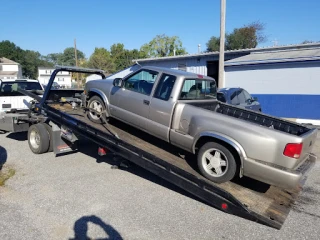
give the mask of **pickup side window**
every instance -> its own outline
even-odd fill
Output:
[[[169,98],[171,94],[174,84],[176,80],[176,77],[171,75],[166,74],[162,74],[161,78],[160,78],[159,82],[155,91],[154,98],[156,98],[167,101]]]
[[[186,79],[182,88],[182,89],[179,100],[183,100],[208,99],[212,99],[217,97],[217,93],[216,82],[211,80],[197,79]]]
[[[158,74],[159,73],[154,71],[148,70],[142,70],[125,80],[124,87],[125,89],[137,92],[142,94],[149,95],[150,95],[155,81],[157,78]]]

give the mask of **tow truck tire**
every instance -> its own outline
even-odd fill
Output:
[[[52,128],[49,124],[45,123],[42,123],[45,127],[49,135],[49,147],[47,152],[52,152],[53,150],[53,145],[52,134],[53,136],[52,132]]]
[[[218,143],[214,142],[208,142],[201,147],[198,154],[197,159],[198,167],[201,173],[208,179],[216,183],[220,183],[227,182],[231,180],[235,177],[237,168],[237,164],[233,155],[226,147]]]
[[[38,123],[39,124],[32,125],[29,127],[28,132],[28,143],[30,148],[33,153],[38,154],[44,153],[48,151],[49,148],[50,138],[49,134],[44,124]]]
[[[88,108],[95,108],[93,105],[97,104],[96,105],[96,108],[98,109],[94,109],[96,110],[101,109],[101,111],[105,111],[106,109],[105,105],[102,99],[98,96],[95,95],[91,97],[88,102]],[[105,121],[102,119],[106,119],[106,115],[107,114],[103,113],[99,116],[89,110],[88,114],[87,115],[89,119],[90,120],[95,123],[102,123]]]

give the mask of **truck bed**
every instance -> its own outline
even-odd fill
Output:
[[[235,182],[229,182],[221,184],[216,184],[201,176],[197,169],[195,156],[173,146],[144,132],[116,120],[110,119],[108,125],[108,129],[110,129],[118,135],[120,139],[159,158],[192,175],[215,188],[221,189],[231,195],[239,201],[251,212],[273,221],[276,228],[281,228],[281,227],[290,211],[293,204],[301,189],[289,192],[276,187],[267,185],[252,179],[247,178],[243,178]],[[105,134],[111,134],[104,125],[92,123],[85,115],[83,110],[73,110],[69,104],[51,104],[47,105],[56,111],[60,111],[67,114],[73,118],[78,120],[94,128],[105,132]]]
[[[270,128],[270,127],[280,131],[288,133],[293,135],[300,136],[309,131],[310,129],[302,125],[274,117],[266,114],[245,109],[219,102],[220,103],[213,104],[209,102],[204,102],[202,103],[198,101],[194,103],[190,103],[191,105],[202,108],[207,110],[216,112],[232,117],[240,119],[247,121]]]

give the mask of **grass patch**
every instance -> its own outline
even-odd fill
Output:
[[[15,175],[16,172],[15,169],[11,168],[6,168],[4,166],[0,172],[0,186],[4,186],[6,181],[10,178]]]

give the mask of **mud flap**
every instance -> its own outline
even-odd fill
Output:
[[[59,154],[73,152],[77,150],[77,137],[69,130],[63,127],[59,128],[56,124],[52,124],[52,136],[53,146],[53,150],[56,155]]]

